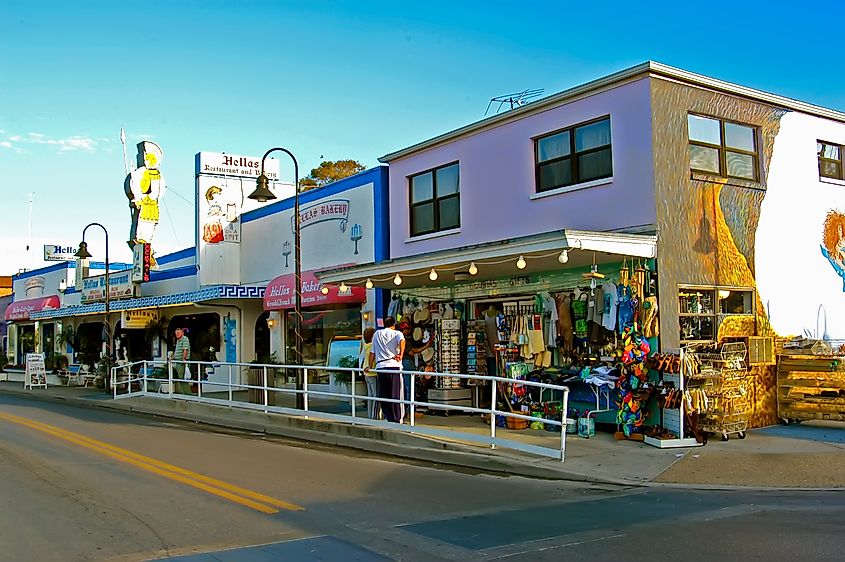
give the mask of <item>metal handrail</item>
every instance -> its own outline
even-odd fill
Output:
[[[336,419],[356,424],[380,426],[402,431],[439,436],[462,437],[468,440],[479,441],[478,435],[453,431],[445,431],[418,426],[415,422],[416,407],[429,407],[441,410],[485,414],[490,415],[490,436],[482,441],[494,449],[499,445],[565,460],[567,414],[570,388],[563,385],[489,375],[472,375],[460,373],[380,369],[370,369],[368,373],[388,373],[394,375],[411,376],[411,396],[401,399],[355,394],[355,382],[364,380],[364,370],[360,368],[331,366],[203,361],[150,360],[133,362],[112,367],[114,399],[137,396],[200,401],[250,409],[261,407],[264,411]],[[417,376],[425,376],[490,382],[490,408],[485,408],[438,403],[416,400],[415,385]],[[521,385],[562,392],[561,420],[539,417],[520,412],[498,410],[496,401],[500,383]],[[497,437],[497,421],[499,417],[521,419],[560,427],[560,445],[555,449],[522,443]],[[382,403],[401,404],[409,408],[408,424],[398,424],[356,416],[356,402],[361,400]],[[320,371],[351,373],[350,392],[341,393],[309,388],[308,375]],[[285,370],[304,370],[304,385],[300,388],[281,388],[268,385],[268,371]],[[351,415],[320,412],[309,407],[309,397],[324,397],[351,402]],[[269,394],[303,395],[303,409],[291,408],[270,405]],[[232,369],[243,367],[260,370],[263,384],[248,384],[233,380]],[[200,369],[209,366],[228,369],[228,380],[220,382],[213,380],[202,381]],[[263,404],[246,403],[232,399],[235,390],[252,390],[261,392]],[[197,379],[174,376],[174,367],[177,363],[195,367]],[[228,392],[228,400],[203,395],[203,386],[225,388]],[[174,383],[197,384],[197,395],[174,393]],[[168,383],[167,394],[149,391],[150,380]],[[166,367],[167,379],[149,376],[155,367]],[[127,373],[126,379],[118,382],[117,375],[122,370]],[[133,393],[131,385],[137,381],[142,389]],[[135,378],[131,372],[135,366],[141,366]],[[123,386],[127,392],[119,391]]]

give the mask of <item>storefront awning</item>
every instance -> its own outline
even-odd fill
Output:
[[[657,253],[657,235],[651,235],[575,230],[564,230],[554,232],[512,239],[481,245],[433,252],[370,264],[317,272],[320,282],[333,284],[362,285],[368,279],[377,287],[396,289],[393,280],[398,273],[402,279],[401,288],[433,285],[429,276],[433,268],[437,274],[436,284],[440,285],[473,280],[479,281],[510,275],[516,272],[529,273],[590,266],[594,262],[598,264],[621,261],[625,258],[648,259],[655,258]],[[520,256],[524,257],[526,267],[518,271],[515,265]],[[558,260],[565,249],[566,253],[565,264]],[[477,271],[470,269],[473,263]]]
[[[309,271],[301,273],[302,298],[302,307],[309,307],[334,304],[361,303],[366,300],[366,290],[362,287],[350,287],[346,292],[342,293],[335,288],[326,294],[321,293],[323,285],[317,278],[314,271]],[[267,286],[264,295],[264,309],[268,311],[290,309],[295,307],[295,275],[291,273],[274,278]]]
[[[54,310],[60,308],[61,304],[58,295],[52,295],[50,296],[23,300],[10,303],[6,309],[5,314],[5,320],[9,321],[18,320],[27,320],[34,317],[35,314],[46,310]]]
[[[114,300],[110,301],[110,310],[113,312],[125,310],[131,310],[166,307],[222,299],[239,299],[262,298],[264,294],[264,287],[252,286],[219,285],[204,288],[196,291],[156,296],[150,296],[130,299]],[[31,318],[35,319],[58,318],[80,316],[92,314],[102,314],[105,310],[105,302],[98,302],[90,304],[64,307],[32,313]]]

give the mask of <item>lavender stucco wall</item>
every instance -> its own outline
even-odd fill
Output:
[[[655,214],[649,85],[647,77],[594,95],[495,127],[429,150],[390,162],[391,240],[390,255],[394,258],[570,228],[600,231],[614,230],[655,224]],[[610,114],[614,175],[612,183],[535,199],[534,145],[531,138]],[[421,240],[409,240],[409,193],[407,176],[455,161],[460,162],[461,228],[459,233]]]

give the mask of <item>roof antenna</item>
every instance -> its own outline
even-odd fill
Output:
[[[498,107],[495,113],[497,114],[501,112],[505,104],[509,104],[511,110],[524,105],[533,99],[542,95],[545,89],[527,89],[522,91],[495,97],[491,99],[485,112],[485,116],[487,116],[493,104],[498,103]]]

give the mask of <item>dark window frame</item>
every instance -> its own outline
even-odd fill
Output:
[[[408,176],[409,225],[410,237],[417,237],[440,232],[444,230],[452,230],[460,227],[461,222],[460,215],[460,165],[458,160]],[[458,166],[458,184],[456,192],[448,194],[444,196],[438,196],[437,183],[437,171],[453,166]],[[439,208],[441,202],[452,199],[458,199],[458,222],[457,226],[450,226],[446,229],[441,228]],[[433,209],[433,229],[422,231],[416,231],[414,223],[414,209],[421,206],[431,204]],[[431,174],[432,189],[432,197],[418,202],[413,202],[413,182],[415,178],[425,175],[426,174]]]
[[[817,140],[817,153],[820,178],[824,178],[840,180],[845,180],[845,168],[843,168],[845,157],[843,154],[843,150],[845,150],[845,146],[837,143],[821,140]],[[823,157],[822,154],[823,149],[818,149],[818,145],[834,146],[839,148],[839,159],[834,159]],[[834,164],[838,167],[839,173],[837,176],[826,175],[823,170],[822,163],[830,163]]]
[[[613,177],[613,144],[611,116],[608,114],[603,116],[540,135],[532,138],[534,146],[535,192],[539,194],[584,183],[602,180]],[[606,120],[610,129],[610,140],[608,144],[576,152],[576,130]],[[610,160],[611,164],[609,173],[603,176],[582,180],[579,165],[579,157],[600,151],[610,150]],[[570,183],[541,188],[541,167],[565,160],[570,160]],[[569,133],[570,150],[568,154],[540,162],[539,143],[545,139],[565,132]]]
[[[687,125],[688,144],[717,150],[719,155],[719,172],[715,173],[711,170],[693,168],[690,160],[690,172],[713,175],[733,179],[756,182],[760,182],[760,155],[759,128],[750,124],[708,115],[693,113],[687,113],[692,116],[719,121],[720,145],[699,141],[695,141],[689,138],[689,130]],[[725,128],[726,123],[732,124],[752,129],[755,150],[751,151],[727,146]],[[746,177],[729,175],[727,165],[727,152],[750,156],[754,159],[752,168],[754,175],[753,179]]]

